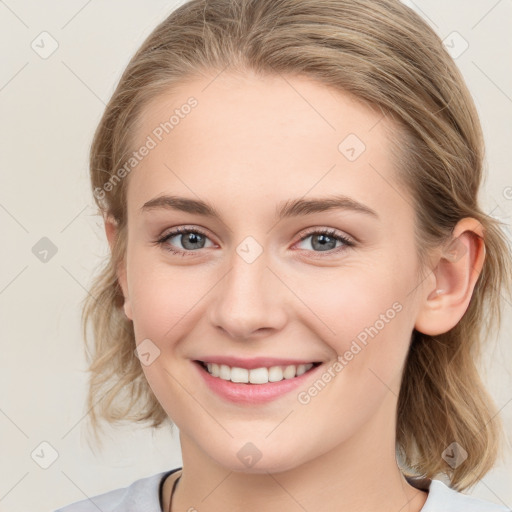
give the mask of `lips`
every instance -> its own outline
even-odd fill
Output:
[[[261,382],[241,382],[248,379],[238,379],[243,372],[250,374],[254,372],[261,374],[258,368],[265,368],[259,365],[263,363],[286,368],[296,368],[292,365],[299,363],[298,367],[311,365],[298,360],[271,358],[256,358],[252,360],[224,357],[204,357],[208,365],[218,367],[220,364],[210,361],[214,359],[221,362],[219,370],[226,373],[235,369],[236,382],[210,374],[205,363],[199,360],[193,360],[192,367],[201,381],[205,383],[208,390],[227,402],[234,403],[241,406],[250,406],[267,403],[288,395],[299,387],[314,379],[322,370],[326,363],[318,363],[303,373],[294,377],[289,375],[281,380],[264,382],[265,379],[260,379],[261,375],[256,375],[256,380]],[[228,361],[247,366],[256,366],[256,368],[230,367],[222,362]],[[284,364],[275,365],[276,362]]]

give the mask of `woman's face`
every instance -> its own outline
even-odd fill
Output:
[[[125,296],[125,313],[132,319],[143,371],[156,397],[180,431],[183,444],[231,470],[254,472],[284,471],[342,446],[348,447],[357,436],[372,440],[374,450],[394,448],[394,418],[402,370],[421,300],[432,281],[420,282],[415,250],[412,201],[396,181],[396,171],[386,134],[394,125],[352,98],[302,77],[244,77],[225,74],[193,82],[155,100],[146,108],[136,131],[138,159],[127,179],[128,237],[125,272],[119,277]],[[284,369],[291,363],[322,363],[300,376],[266,384],[236,383],[208,375],[196,361],[227,363],[243,370],[222,374],[228,378],[266,377],[265,369],[249,373],[250,368],[280,366],[276,361],[243,361],[253,358],[282,359]],[[335,208],[318,207],[327,198],[340,202]],[[279,370],[271,370],[272,379],[279,379]],[[178,227],[186,233],[168,235]]]

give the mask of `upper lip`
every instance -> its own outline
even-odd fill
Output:
[[[252,369],[264,367],[298,365],[319,362],[312,360],[303,360],[265,357],[245,358],[230,356],[215,356],[206,356],[197,360],[204,363],[209,363],[224,364],[231,367],[236,367],[248,369]]]

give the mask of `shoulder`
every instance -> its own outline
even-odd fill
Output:
[[[449,487],[440,480],[433,479],[430,484],[428,497],[421,512],[512,512],[510,508],[500,505],[468,495],[459,492]]]
[[[161,472],[148,477],[142,478],[135,481],[126,487],[116,489],[79,501],[70,504],[60,508],[54,512],[98,512],[99,509],[103,512],[133,512],[143,510],[146,512],[161,512],[160,501],[160,485],[164,477],[180,469],[180,467],[170,471]]]

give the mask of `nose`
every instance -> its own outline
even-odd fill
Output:
[[[212,295],[208,314],[211,325],[220,330],[234,339],[245,340],[269,334],[284,327],[287,317],[286,309],[292,294],[280,278],[268,265],[267,259],[264,251],[255,261],[248,263],[236,252],[232,259],[232,266],[214,289],[216,293]]]

